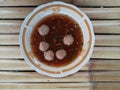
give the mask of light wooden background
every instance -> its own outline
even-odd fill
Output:
[[[36,90],[34,89],[57,90],[120,90],[120,0],[61,0],[70,3],[71,3],[77,6],[85,13],[89,16],[93,24],[96,40],[94,51],[92,56],[90,60],[87,65],[84,66],[80,71],[73,75],[63,78],[57,79],[48,77],[37,73],[30,67],[26,64],[23,58],[20,53],[19,45],[18,41],[18,37],[21,23],[26,16],[28,14],[36,7],[41,4],[51,1],[56,1],[54,0],[0,0],[0,88],[1,90],[8,89],[8,90],[19,89],[24,90],[22,89]]]

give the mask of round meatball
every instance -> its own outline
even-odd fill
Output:
[[[48,34],[49,32],[49,27],[46,25],[41,25],[38,29],[39,34],[42,36],[44,36]]]
[[[56,52],[56,57],[61,60],[67,55],[66,51],[63,49],[61,49]]]
[[[48,61],[52,61],[54,58],[54,52],[51,50],[47,50],[49,51],[44,52],[44,58]]]
[[[70,45],[74,42],[74,37],[73,39],[72,35],[67,35],[63,38],[63,42],[64,44],[69,46]]]
[[[41,51],[45,51],[49,48],[49,44],[45,41],[42,41],[41,43],[40,41],[39,48]]]

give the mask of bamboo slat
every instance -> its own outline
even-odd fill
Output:
[[[0,33],[4,34],[8,33],[6,34],[10,34],[13,33],[11,34],[18,33],[19,33],[20,28],[22,21],[23,20],[0,20]]]
[[[39,5],[50,2],[54,1],[56,0],[0,0],[0,6],[35,6]],[[61,1],[69,3],[72,3],[72,0],[59,0]]]
[[[120,88],[120,83],[93,83],[93,87],[92,84],[88,83],[0,83],[0,89],[3,90],[11,90],[15,89],[24,90],[22,89],[27,90],[25,89],[33,90],[37,89],[46,90],[64,90],[62,89],[67,90],[73,90],[74,87],[74,90],[81,90],[79,89],[86,90],[119,90]]]
[[[98,33],[105,34],[103,33],[108,34],[120,34],[120,20],[96,20],[94,21],[95,20],[92,21],[95,33]]]
[[[0,83],[0,89],[4,90],[8,89],[11,90],[15,89],[19,90],[17,89],[22,90],[29,90],[27,89],[32,90],[37,90],[35,89],[44,90],[73,90],[74,87],[74,90],[81,90],[79,89],[86,90],[92,90],[90,88],[90,84],[88,83]]]
[[[120,19],[120,8],[80,8],[83,12],[87,14],[91,19]],[[0,16],[0,20],[1,18],[5,19],[3,18],[8,19],[12,19],[10,18],[18,19],[22,19],[26,17],[34,8],[32,7],[21,7],[23,8],[19,7],[15,7],[17,8],[0,8],[0,13],[1,11]]]
[[[95,33],[99,33],[104,34],[102,33],[109,34],[120,34],[120,20],[115,20],[117,21],[113,20],[108,20],[110,21],[106,20],[94,20],[96,21],[92,20],[93,25]],[[21,22],[22,24],[22,20],[0,20],[0,33],[4,33],[5,35],[5,33],[9,34],[13,33],[11,34],[15,33],[19,33]]]
[[[90,62],[90,66],[87,67],[89,67],[89,70],[91,66],[91,70],[120,70],[120,60],[93,60],[91,61]],[[85,67],[85,69],[86,69],[86,68]]]
[[[74,0],[74,4],[78,6],[120,6],[120,1],[118,0]]]
[[[120,19],[120,8],[80,8],[83,12],[87,14],[90,19]]]
[[[3,7],[5,8],[0,8],[0,13],[1,11],[0,16],[0,18],[6,18],[4,19],[8,18],[7,19],[11,18],[18,19],[24,18],[35,8],[31,7],[33,8],[29,7],[24,7],[23,9],[23,7],[9,8]]]
[[[98,46],[96,45],[101,46],[120,46],[120,35],[95,35],[96,40],[96,44],[94,45]]]
[[[44,3],[44,1],[48,1],[47,0],[0,0],[0,6],[28,6],[26,5],[30,6],[39,5],[40,2],[41,4],[41,1]]]
[[[53,78],[43,75],[39,74],[35,72],[0,72],[0,82],[89,82],[89,72],[79,72],[69,76],[62,78]]]
[[[0,35],[0,45],[19,45],[18,42],[18,37],[20,36],[13,34],[11,35]]]
[[[113,48],[109,47],[95,47],[94,50],[92,57],[93,58],[100,58],[115,59],[120,59],[120,47],[111,47]],[[19,48],[20,50],[19,46],[0,46],[0,58],[23,58],[21,54],[20,55],[20,51]]]
[[[0,58],[23,58],[20,52],[19,47],[20,46],[0,46]]]
[[[120,71],[107,71],[103,72],[92,72],[92,80],[96,82],[120,82]]]
[[[92,1],[86,0],[60,0],[68,3],[70,3],[74,2],[75,5],[82,6],[120,6],[120,4],[119,0],[99,0],[101,1],[93,0]],[[26,1],[22,0],[10,0],[4,1],[6,0],[1,0],[0,2],[0,6],[32,6],[41,5],[41,4],[53,1],[56,1],[54,0],[24,0]]]
[[[88,63],[82,68],[80,69],[83,70],[120,70],[120,64],[119,66],[120,60],[90,60],[89,63]],[[0,62],[0,70],[8,70],[12,71],[10,70],[27,71],[25,70],[29,71],[27,70],[33,70],[30,66],[26,64],[27,63],[23,60],[21,60],[17,59],[19,60],[15,60],[3,59],[5,60],[1,59]]]
[[[102,58],[115,59],[120,59],[120,47],[95,47],[92,55],[92,58]]]
[[[120,83],[94,83],[93,89],[94,88],[93,90],[120,90]]]
[[[0,70],[20,70],[24,71],[25,70],[34,70],[28,65],[27,64],[24,60],[17,59],[19,60],[13,60],[5,59],[1,59],[0,62]]]
[[[120,46],[120,35],[95,35],[96,41],[95,45],[98,46]],[[18,40],[19,35],[17,34],[18,35],[14,34],[9,35],[5,34],[7,35],[0,35],[0,45],[19,45]]]
[[[90,82],[88,81],[95,82],[120,82],[120,72],[118,71],[103,71],[95,72],[95,71],[90,73],[88,72],[78,72],[72,75],[62,78],[53,78],[39,74],[35,72],[0,72],[0,82],[5,82],[3,83],[8,82],[72,82],[70,83],[75,82]]]

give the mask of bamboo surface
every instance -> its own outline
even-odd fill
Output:
[[[21,24],[26,16],[37,6],[51,1],[57,1],[55,0],[0,0],[0,90],[37,90],[74,90],[120,90],[120,1],[118,0],[61,0],[68,3],[71,3],[75,5],[85,13],[86,13],[91,20],[93,25],[96,40],[95,41],[95,45],[93,53],[88,63],[84,66],[83,66],[81,70],[74,74],[63,78],[53,78],[43,75],[39,74],[36,72],[28,65],[26,63],[20,52],[19,42],[18,41],[20,28]]]
[[[89,16],[89,18],[94,19],[119,19],[120,17],[120,8],[109,8],[111,9],[107,8],[80,8],[81,10]],[[1,18],[7,19],[5,18],[10,19],[22,19],[26,17],[26,15],[27,15],[35,8],[33,7],[18,7],[14,8],[14,7],[9,8],[7,7],[3,7],[5,8],[0,8],[0,13],[1,11],[0,15],[0,19]]]
[[[120,1],[118,0],[74,0],[74,4],[78,6],[120,6]]]

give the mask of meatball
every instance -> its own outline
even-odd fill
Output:
[[[44,52],[44,58],[48,61],[52,61],[54,58],[54,52],[51,50],[47,50],[49,51]]]
[[[62,59],[67,55],[66,51],[63,49],[61,49],[56,52],[56,57],[61,60]]]
[[[39,48],[41,51],[45,51],[49,48],[49,44],[45,41],[42,41],[41,43],[40,41]]]
[[[49,32],[49,27],[46,25],[41,25],[38,29],[39,34],[42,36],[44,36],[48,34]]]
[[[70,45],[74,42],[74,37],[73,39],[72,35],[67,35],[63,38],[63,42],[64,44],[69,46]]]

